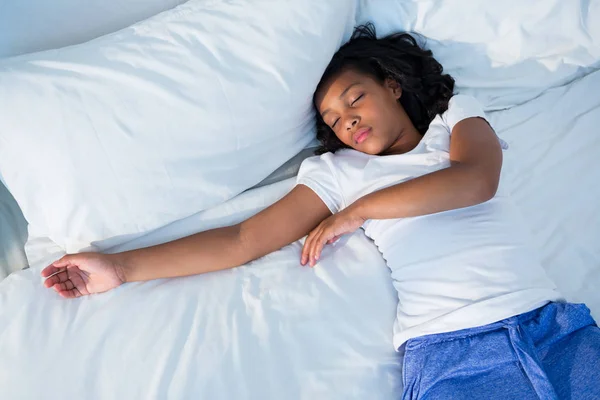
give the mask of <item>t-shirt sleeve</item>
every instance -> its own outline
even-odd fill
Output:
[[[332,171],[331,160],[327,159],[331,154],[324,154],[326,155],[312,157],[305,159],[302,163],[298,173],[296,184],[302,184],[308,187],[316,193],[319,197],[327,206],[332,213],[337,213],[342,207],[343,200],[340,186]]]
[[[446,123],[451,133],[457,123],[467,118],[478,117],[484,119],[489,122],[486,117],[482,107],[478,100],[471,96],[465,95],[455,95],[449,100],[448,109],[442,116],[442,120]],[[508,145],[505,141],[498,137],[498,139],[503,149],[507,149]]]

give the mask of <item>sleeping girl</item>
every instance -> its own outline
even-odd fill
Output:
[[[192,275],[239,266],[307,236],[300,257],[300,264],[315,267],[324,247],[361,228],[372,239],[385,259],[399,297],[393,335],[394,347],[404,353],[404,399],[511,399],[600,398],[600,332],[585,305],[567,303],[548,278],[519,227],[518,216],[509,199],[498,189],[504,144],[489,125],[479,103],[472,97],[454,94],[454,80],[442,71],[442,66],[408,33],[399,33],[378,39],[371,24],[357,28],[351,39],[333,57],[315,91],[313,100],[317,116],[317,136],[321,144],[318,155],[304,160],[294,188],[285,197],[258,214],[236,225],[210,230],[164,244],[116,254],[86,253],[67,255],[41,271],[46,285],[67,299],[107,291],[126,282]]]

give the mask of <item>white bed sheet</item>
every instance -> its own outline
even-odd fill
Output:
[[[17,203],[0,181],[0,281],[13,272],[24,268],[28,265],[23,246],[27,238],[27,224]]]
[[[532,234],[532,239],[539,251],[543,266],[570,302],[584,302],[589,306],[596,321],[600,321],[600,217],[600,169],[598,165],[600,153],[600,71],[596,71],[566,86],[550,89],[541,96],[518,107],[489,114],[491,123],[503,139],[510,143],[510,149],[505,154],[502,181],[509,189],[513,198]]]
[[[38,398],[76,398],[97,399],[116,398],[305,399],[392,398],[401,389],[399,356],[393,351],[390,333],[395,313],[395,296],[384,261],[369,240],[360,231],[327,251],[320,267],[313,270],[299,265],[300,241],[241,268],[195,277],[130,284],[102,295],[67,301],[40,287],[39,265],[11,275],[0,284],[0,384],[3,399]],[[235,223],[278,199],[294,185],[293,179],[247,192],[221,206],[178,222],[121,248],[140,246],[171,239],[215,226]]]
[[[64,300],[42,287],[38,274],[44,261],[12,275],[0,283],[0,385],[3,399],[32,398],[174,398],[249,399],[276,398],[297,399],[398,398],[401,388],[401,358],[392,350],[391,337],[396,302],[386,266],[372,243],[360,231],[325,251],[316,270],[299,267],[300,241],[241,268],[195,277],[129,284],[106,294],[74,300]],[[596,166],[600,145],[597,129],[600,124],[600,70],[567,86],[552,89],[536,99],[518,107],[489,114],[499,135],[512,146],[505,154],[502,184],[507,186],[530,229],[546,270],[569,300],[587,302],[596,319],[600,319],[600,227],[599,211],[600,197],[600,169]],[[113,250],[122,250],[174,239],[199,230],[237,222],[278,199],[292,187],[294,178],[247,192],[221,206],[173,224]]]

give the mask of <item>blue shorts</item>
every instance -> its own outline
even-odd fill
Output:
[[[575,400],[600,399],[600,331],[584,304],[550,303],[539,309],[484,326],[453,332],[418,337],[406,341],[403,374],[404,386],[403,399],[487,399],[571,399]]]

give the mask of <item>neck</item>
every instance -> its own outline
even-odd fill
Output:
[[[420,142],[423,137],[412,124],[406,127],[398,136],[391,146],[379,155],[388,155],[403,154],[408,152],[414,149]]]

